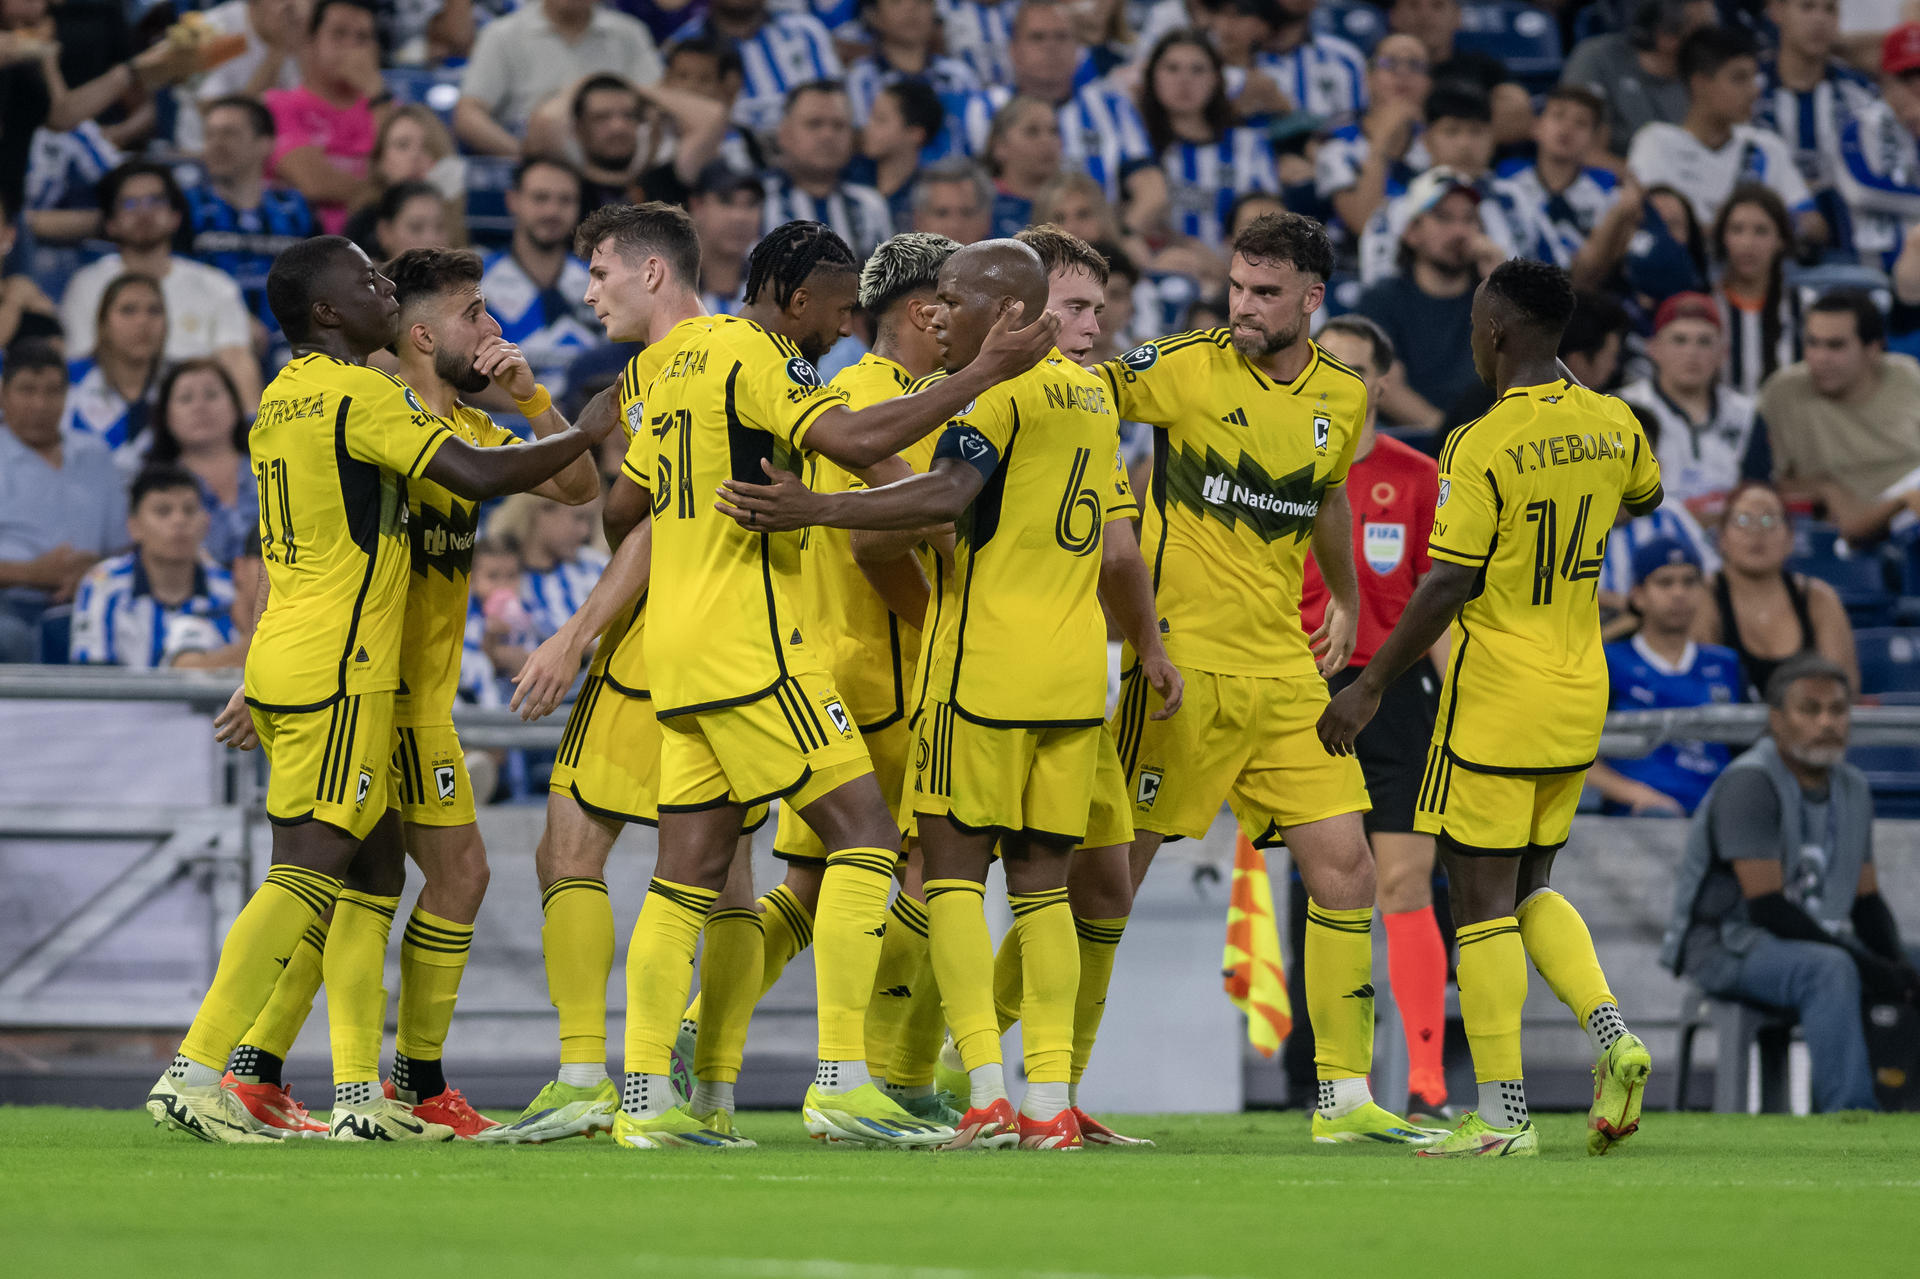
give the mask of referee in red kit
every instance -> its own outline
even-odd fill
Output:
[[[1447,953],[1433,907],[1434,838],[1414,831],[1416,802],[1438,707],[1440,675],[1431,663],[1418,663],[1386,689],[1378,713],[1355,742],[1372,803],[1366,822],[1377,866],[1377,902],[1387,931],[1390,981],[1409,1047],[1409,1123],[1447,1123],[1443,1046]],[[1329,681],[1334,692],[1352,682],[1390,632],[1429,567],[1427,545],[1438,495],[1436,460],[1375,430],[1381,385],[1396,361],[1392,340],[1373,320],[1351,313],[1328,320],[1316,339],[1325,352],[1360,374],[1367,384],[1369,405],[1346,484],[1353,511],[1360,608],[1355,647],[1349,667]],[[1317,565],[1309,557],[1303,582],[1302,620],[1308,635],[1320,627],[1328,596]],[[1295,996],[1296,1034],[1311,1059],[1311,1035],[1301,1036],[1305,1003]],[[1294,956],[1301,954],[1301,937],[1294,936]],[[1298,1050],[1289,1042],[1289,1067]]]

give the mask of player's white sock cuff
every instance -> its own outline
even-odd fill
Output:
[[[1008,1097],[1001,1063],[991,1062],[968,1071],[970,1083],[970,1108],[982,1109]]]
[[[719,1082],[697,1081],[688,1108],[697,1116],[704,1116],[722,1109],[730,1115],[735,1111],[734,1086],[733,1082]]]
[[[844,1093],[872,1082],[864,1059],[851,1061],[818,1061],[814,1086],[827,1093]]]
[[[934,1092],[933,1084],[915,1085],[904,1085],[888,1083],[881,1086],[888,1096],[896,1100],[915,1100],[932,1096]]]
[[[1519,1080],[1484,1081],[1478,1085],[1478,1111],[1482,1120],[1496,1128],[1511,1129],[1526,1123],[1529,1117],[1523,1081]]]
[[[608,1077],[604,1065],[590,1062],[583,1063],[562,1063],[559,1067],[557,1079],[560,1083],[574,1087],[592,1087]]]
[[[1363,1077],[1317,1081],[1317,1110],[1322,1117],[1328,1119],[1338,1119],[1372,1100],[1368,1081]]]
[[[381,1095],[381,1088],[378,1079],[369,1081],[354,1081],[335,1084],[335,1099],[334,1103],[336,1107],[356,1108],[368,1105]]]
[[[664,1113],[678,1104],[670,1077],[665,1075],[634,1073],[629,1072],[624,1077],[622,1092],[622,1110],[637,1118],[652,1118]]]
[[[1040,1120],[1050,1120],[1068,1106],[1068,1085],[1063,1082],[1030,1082],[1023,1098],[1021,1113],[1029,1118]]]
[[[1589,1016],[1584,1027],[1593,1045],[1596,1055],[1605,1053],[1615,1041],[1627,1032],[1627,1026],[1617,1006],[1610,1002],[1599,1004]]]
[[[177,1086],[192,1087],[203,1087],[219,1084],[223,1073],[215,1068],[192,1060],[178,1053],[167,1073]]]

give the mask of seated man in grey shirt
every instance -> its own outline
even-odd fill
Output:
[[[51,346],[37,340],[13,344],[0,377],[0,475],[0,663],[37,661],[39,620],[49,605],[69,601],[79,580],[96,561],[127,543],[125,485],[105,446],[93,438],[61,432],[68,382],[65,363]]]
[[[1844,760],[1850,723],[1849,680],[1838,666],[1813,653],[1783,663],[1768,683],[1769,735],[1728,767],[1695,814],[1661,961],[1717,997],[1794,1009],[1798,1015],[1811,1059],[1813,1107],[1820,1112],[1877,1108],[1862,1019],[1862,1003],[1920,1003],[1920,975],[1904,948],[1892,913],[1879,891],[1871,853],[1873,806],[1865,775]]]
[[[1609,116],[1609,151],[1624,158],[1634,132],[1648,122],[1680,123],[1687,110],[1686,86],[1678,78],[1677,53],[1680,43],[1692,30],[1717,23],[1715,7],[1711,0],[1638,0],[1630,6],[1631,20],[1627,31],[1612,31],[1586,38],[1573,48],[1562,70],[1561,83],[1588,88],[1607,101]]]

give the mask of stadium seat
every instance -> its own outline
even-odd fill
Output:
[[[1920,631],[1898,627],[1861,629],[1854,634],[1861,673],[1861,691],[1868,695],[1894,693],[1920,693]]]
[[[513,228],[512,219],[506,208],[505,196],[512,183],[516,160],[508,157],[469,156],[465,159],[467,186],[466,214],[470,238],[481,247],[501,247],[510,242]]]
[[[1311,19],[1316,33],[1340,37],[1359,47],[1363,53],[1370,53],[1374,45],[1388,33],[1384,15],[1379,7],[1369,3],[1335,2],[1316,5]]]
[[[1352,273],[1337,271],[1326,282],[1323,307],[1325,316],[1331,318],[1351,312],[1357,304],[1363,290],[1360,280]]]
[[[1920,746],[1882,745],[1851,747],[1847,759],[1865,773],[1874,794],[1876,818],[1911,818],[1920,816]]]
[[[1886,565],[1877,554],[1868,553],[1844,558],[1836,555],[1799,557],[1789,560],[1788,569],[1824,580],[1834,588],[1854,624],[1859,627],[1884,625],[1892,619],[1894,598],[1888,587]]]
[[[1793,522],[1794,537],[1792,555],[1799,559],[1822,559],[1836,556],[1839,532],[1836,526],[1826,522],[1808,519],[1798,519]]]
[[[72,616],[71,605],[59,605],[51,608],[41,615],[38,625],[40,654],[39,663],[47,665],[65,665],[70,663]]]
[[[1883,312],[1888,311],[1892,305],[1891,283],[1885,271],[1856,262],[1833,262],[1797,269],[1789,268],[1788,282],[1796,291],[1803,307],[1808,306],[1821,295],[1839,288],[1860,289],[1869,293]]]
[[[1687,1110],[1695,1038],[1699,1030],[1710,1027],[1714,1033],[1716,1053],[1712,1110],[1716,1113],[1746,1114],[1749,1108],[1749,1058],[1756,1047],[1760,1055],[1760,1112],[1765,1113],[1788,1113],[1788,1051],[1797,1021],[1791,1010],[1714,998],[1690,984],[1683,1000],[1677,1036],[1676,1082],[1672,1110]]]
[[[456,70],[415,67],[395,67],[385,69],[382,74],[388,88],[399,102],[424,104],[434,111],[451,131],[453,111],[459,97],[460,72]]]
[[[1462,6],[1462,25],[1455,42],[1460,49],[1484,53],[1500,60],[1531,91],[1543,91],[1557,82],[1564,60],[1559,29],[1554,17],[1531,5],[1506,1],[1489,3],[1470,3]]]

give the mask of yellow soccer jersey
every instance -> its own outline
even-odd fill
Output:
[[[1368,402],[1361,377],[1314,346],[1307,367],[1289,384],[1275,384],[1235,349],[1225,328],[1164,337],[1097,366],[1113,391],[1119,416],[1155,427],[1154,469],[1140,540],[1155,583],[1158,614],[1169,655],[1176,664],[1221,674],[1281,677],[1311,675],[1316,667],[1298,615],[1305,558],[1324,493],[1344,483]]]
[[[822,659],[803,650],[798,593],[799,534],[756,534],[715,509],[715,492],[726,478],[764,484],[761,460],[797,473],[806,432],[825,410],[847,403],[845,392],[826,386],[793,343],[739,317],[722,316],[676,351],[645,393],[645,428],[656,443],[651,467],[636,468],[652,495],[654,535],[646,656],[658,716],[750,703],[772,692],[789,673],[789,653],[816,667]]]
[[[1450,661],[1436,741],[1458,765],[1479,771],[1539,773],[1583,769],[1594,759],[1608,704],[1608,675],[1599,626],[1596,592],[1608,534],[1623,503],[1647,501],[1660,484],[1660,468],[1634,414],[1622,401],[1563,381],[1508,391],[1486,415],[1453,431],[1442,451],[1438,500],[1429,555],[1480,570],[1479,590],[1454,621]]]
[[[1035,367],[982,395],[942,433],[936,455],[956,457],[986,474],[985,485],[956,525],[955,564],[942,582],[922,665],[924,697],[946,703],[967,720],[991,726],[1070,726],[1104,722],[1107,666],[1106,623],[1097,597],[1102,532],[1107,521],[1131,513],[1135,505],[1123,471],[1114,471],[1119,421],[1106,380],[1054,351]]]
[[[445,421],[427,412],[408,387],[383,372],[318,354],[295,358],[266,387],[248,442],[258,491],[261,549],[270,585],[270,601],[248,652],[245,682],[248,703],[262,710],[288,712],[322,708],[342,696],[397,689],[408,576],[405,481],[419,477],[438,448],[453,436]]]
[[[457,692],[469,604],[468,580],[477,532],[478,505],[423,477],[408,484],[408,538],[411,554],[411,574],[405,610],[401,659],[401,696],[395,710],[395,724],[405,727],[442,723],[449,717]],[[458,403],[450,419],[442,419],[459,439],[484,449],[518,443],[517,437],[478,408]]]
[[[881,601],[854,560],[849,530],[820,527],[802,530],[800,600],[804,635],[826,663],[851,716],[863,733],[878,731],[905,715],[921,641],[920,629],[898,617]],[[832,379],[832,387],[846,394],[850,408],[859,409],[906,394],[913,380],[903,367],[883,357],[870,353]],[[817,492],[841,492],[865,487],[860,479],[823,456],[809,454],[806,475],[808,486]],[[925,472],[931,464],[937,433],[925,438],[901,454],[916,472]]]

